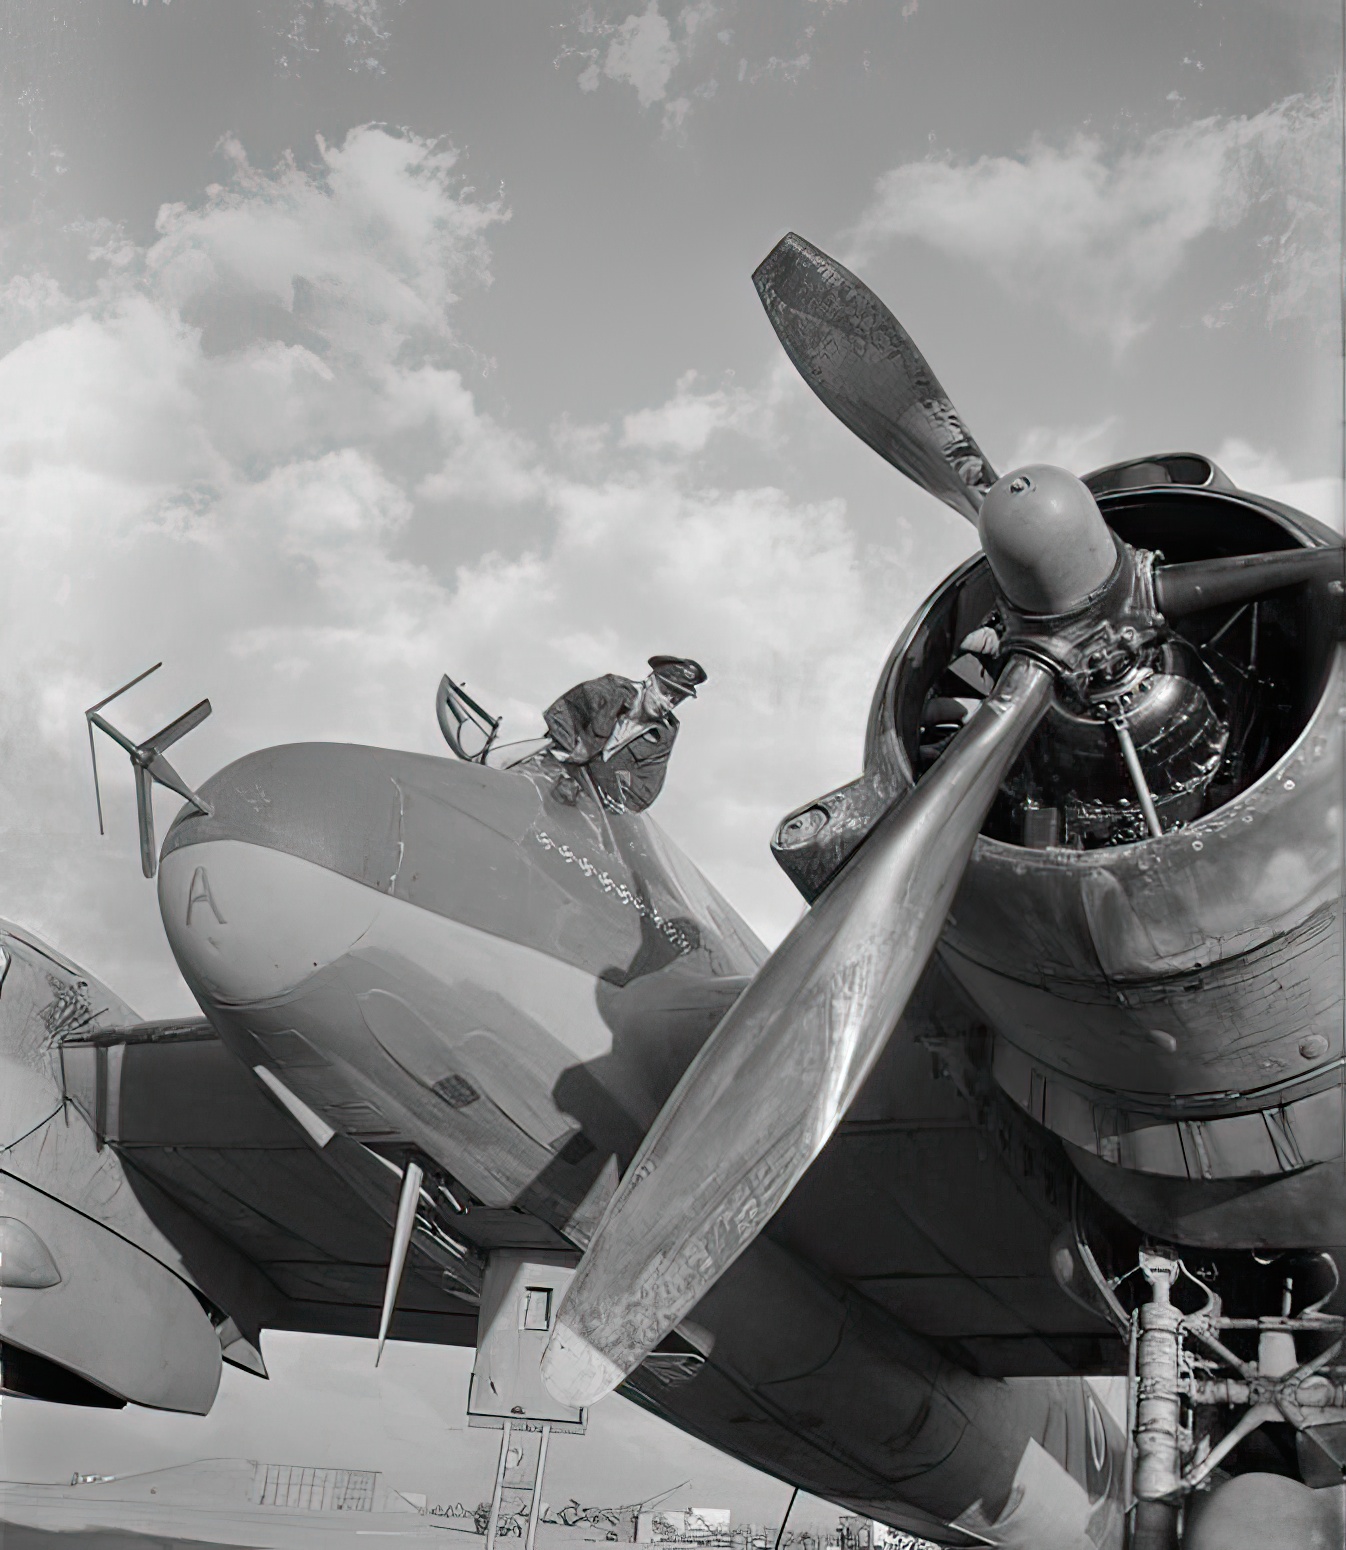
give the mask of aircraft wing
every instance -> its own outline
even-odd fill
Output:
[[[777,1241],[890,1312],[901,1325],[932,1340],[957,1363],[984,1376],[1042,1376],[1119,1371],[1126,1349],[1086,1284],[1073,1231],[1084,1193],[1060,1142],[1025,1117],[990,1080],[990,1036],[936,958],[871,1077],[825,1150],[789,1197],[769,1230]]]
[[[846,1119],[759,1239],[731,1266],[681,1326],[685,1355],[658,1350],[628,1377],[621,1391],[716,1447],[868,1516],[942,1544],[1051,1543],[1034,1514],[1065,1501],[1102,1544],[1113,1543],[1124,1443],[1116,1423],[1080,1377],[1123,1374],[1128,1350],[1082,1275],[1075,1227],[1098,1230],[1098,1204],[1076,1184],[1060,1143],[996,1094],[988,1076],[989,1037],[936,958]],[[968,1510],[957,1528],[935,1508],[943,1501]],[[1002,1539],[1016,1510],[1027,1538]]]
[[[899,1324],[934,1341],[961,1365],[988,1376],[1058,1375],[1115,1368],[1119,1347],[1105,1318],[1068,1294],[1052,1273],[1053,1244],[1070,1222],[1072,1171],[1057,1145],[994,1093],[969,1092],[969,1014],[937,964],[885,1056],[833,1141],[780,1212],[770,1234],[779,1244],[889,1312]],[[222,1042],[205,1018],[97,1029],[62,1041],[66,1090],[101,1142],[114,1148],[142,1207],[183,1254],[184,1264],[207,1296],[231,1314],[251,1345],[261,1327],[366,1336],[376,1333],[400,1184],[397,1167],[338,1133],[321,1146]],[[565,1250],[573,1245],[526,1211],[476,1207],[453,1223],[447,1243],[427,1219],[416,1233],[392,1326],[392,1338],[473,1345],[482,1251],[502,1246]]]
[[[138,1200],[156,1226],[180,1249],[185,1267],[207,1296],[230,1314],[253,1347],[260,1327],[373,1337],[376,1332],[400,1185],[397,1167],[337,1133],[320,1146],[247,1068],[224,1048],[208,1022],[201,1019],[106,1028],[62,1043],[66,1091],[99,1138],[116,1151]],[[416,1231],[392,1329],[394,1338],[471,1346],[476,1338],[477,1242],[433,1232],[428,1221]],[[487,1212],[473,1222],[473,1237],[557,1247],[558,1235],[519,1212]]]

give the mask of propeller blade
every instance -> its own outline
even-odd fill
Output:
[[[386,1340],[416,1220],[416,1214],[423,1178],[423,1170],[417,1162],[409,1161],[405,1169],[396,1217],[393,1239],[378,1332],[375,1365],[379,1365]]]
[[[1333,547],[1293,550],[1156,566],[1154,572],[1155,598],[1161,614],[1174,618],[1212,607],[1246,601],[1286,586],[1314,580],[1342,580],[1346,575],[1346,549]]]
[[[759,1233],[833,1133],[891,1033],[935,945],[981,825],[1007,772],[1051,701],[1053,680],[1048,668],[1016,656],[932,769],[899,806],[891,809],[730,1009],[666,1103],[619,1186],[566,1294],[541,1367],[548,1389],[563,1403],[585,1407],[620,1382],[691,1309]]]
[[[160,751],[171,745],[204,721],[213,712],[209,699],[205,699],[146,740],[145,747]]]
[[[897,319],[867,285],[826,254],[792,232],[776,245],[752,276],[771,323],[792,362],[820,399],[846,426],[895,467],[973,523],[982,497],[997,477],[918,348]]]
[[[142,867],[145,878],[154,878],[157,865],[157,855],[155,843],[152,798],[153,782],[149,770],[138,764],[133,764]]]

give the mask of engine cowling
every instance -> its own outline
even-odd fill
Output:
[[[1224,1482],[1193,1507],[1190,1525],[1183,1541],[1184,1550],[1339,1550],[1346,1541],[1346,1487],[1314,1490],[1292,1479],[1273,1474],[1249,1473]]]
[[[1132,700],[1119,705],[1166,831],[1152,839],[1127,791],[1118,739],[1086,705],[1074,719],[1065,693],[1006,782],[973,852],[939,950],[993,1035],[995,1077],[1019,1105],[1069,1143],[1089,1182],[1135,1223],[1159,1237],[1229,1247],[1289,1247],[1316,1240],[1327,1212],[1346,1234],[1342,1148],[1341,845],[1331,829],[1340,779],[1346,670],[1338,640],[1337,608],[1326,581],[1284,588],[1241,612],[1230,605],[1183,617],[1181,634],[1118,650]],[[817,896],[877,820],[941,752],[936,719],[953,700],[987,693],[999,648],[1016,627],[981,556],[937,588],[895,647],[873,701],[863,777],[787,817],[776,834],[775,857],[809,899]],[[1330,541],[1312,520],[1226,486],[1134,490],[1113,485],[1098,498],[1108,525],[1132,554],[1161,551],[1169,563],[1300,548]],[[1263,1207],[1197,1198],[1207,1181],[1259,1180]],[[1110,693],[1105,662],[1079,680],[1085,696]],[[1273,1201],[1264,1181],[1284,1175]],[[1143,635],[1146,619],[1121,618]]]

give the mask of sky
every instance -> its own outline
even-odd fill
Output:
[[[98,836],[82,709],[157,660],[164,668],[115,707],[117,723],[142,736],[208,694],[215,713],[174,755],[189,781],[268,743],[323,738],[440,751],[432,693],[446,670],[525,738],[556,693],[597,672],[640,674],[651,652],[694,655],[711,676],[686,715],[658,819],[772,944],[801,908],[766,847],[781,815],[858,774],[866,710],[886,650],[919,600],[976,544],[972,529],[900,477],[830,418],[786,364],[751,288],[751,270],[793,228],[857,269],[905,322],[997,468],[1050,460],[1079,471],[1127,456],[1184,448],[1212,454],[1239,481],[1341,523],[1340,7],[1322,0],[576,0],[101,0],[0,0],[0,701],[0,812],[7,881],[0,910],[91,968],[148,1018],[190,1011],[138,866],[130,774],[109,746],[101,757],[108,836]],[[337,1447],[319,1379],[350,1380],[347,1438],[364,1449],[400,1403],[356,1380],[359,1350],[302,1340],[261,1405],[231,1373],[228,1414],[172,1433],[199,1446],[285,1427]],[[173,1425],[127,1413],[62,1432],[60,1418],[26,1422],[28,1456],[78,1443],[85,1469],[155,1459]],[[689,1445],[612,1399],[607,1445],[574,1458],[664,1461],[679,1480]],[[738,1471],[743,1516],[767,1516],[780,1486]],[[446,1387],[410,1401],[450,1416]],[[456,1373],[457,1353],[438,1353],[423,1372]],[[600,1461],[573,1477],[607,1489]]]

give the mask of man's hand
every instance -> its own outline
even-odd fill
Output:
[[[554,782],[553,791],[556,799],[565,805],[572,806],[576,805],[580,795],[580,787],[578,781],[569,774],[563,774]]]

